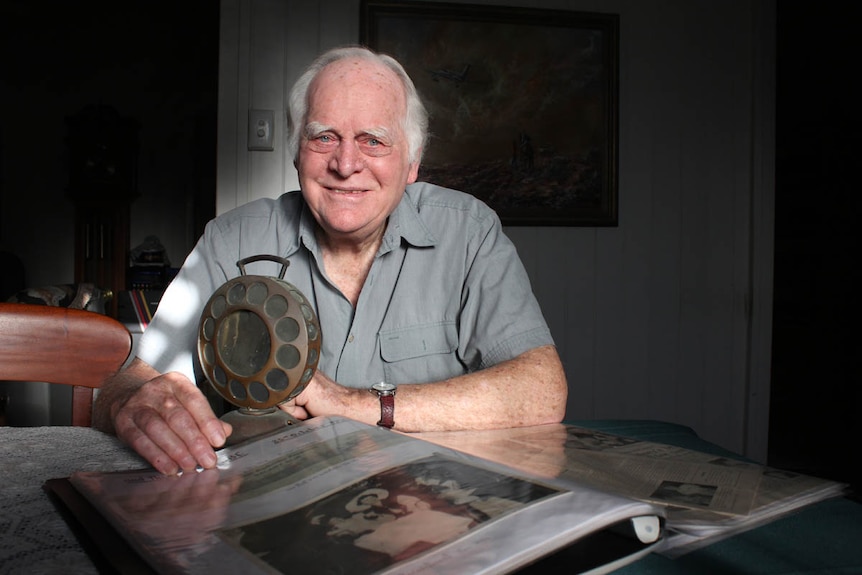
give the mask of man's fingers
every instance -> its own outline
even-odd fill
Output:
[[[140,427],[130,419],[122,420],[118,417],[116,425],[118,436],[143,457],[158,471],[166,475],[174,475],[183,467],[170,456]],[[169,429],[164,424],[164,429]]]
[[[222,432],[226,439],[228,437],[232,434],[232,425],[229,423],[219,420],[220,423],[222,427]],[[220,446],[214,446],[217,447],[222,447]]]
[[[214,467],[218,461],[213,448],[223,446],[227,436],[225,427],[213,413],[208,402],[197,386],[179,373],[169,373],[163,376],[172,393],[162,402],[160,409],[163,418],[173,434],[164,436],[164,442],[159,442],[162,449],[185,471],[191,471],[198,465],[208,469]],[[179,438],[180,442],[173,442],[173,435]]]
[[[214,448],[223,446],[232,429],[216,417],[203,393],[186,377],[175,371],[155,377],[137,389],[119,408],[114,419],[114,425],[117,435],[142,455],[159,471],[166,474],[174,474],[180,471],[192,471],[198,467],[213,468],[218,463]]]
[[[206,398],[197,387],[189,383],[189,385],[180,385],[177,390],[177,396],[182,406],[193,418],[195,427],[203,433],[211,447],[219,447],[223,446],[228,435],[228,431],[220,420],[216,418]]]
[[[309,416],[307,411],[303,407],[290,403],[283,403],[278,405],[279,408],[286,413],[296,419],[302,421],[306,420]]]
[[[146,430],[149,437],[158,437],[160,445],[171,458],[179,464],[182,470],[187,471],[195,469],[198,464],[205,468],[211,468],[216,465],[217,459],[212,446],[207,438],[202,432],[194,416],[180,404],[176,404],[167,408],[163,416],[170,433],[152,434],[161,431],[155,428]],[[216,425],[221,429],[216,420]]]

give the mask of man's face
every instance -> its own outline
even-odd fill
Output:
[[[297,165],[302,192],[314,216],[330,238],[361,241],[383,230],[388,217],[398,204],[406,185],[415,181],[418,173],[418,163],[410,164],[406,138],[402,126],[406,105],[403,89],[397,77],[385,67],[369,61],[348,59],[333,63],[321,72],[310,87],[308,115],[304,133],[301,137]]]

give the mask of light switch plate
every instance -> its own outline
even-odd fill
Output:
[[[273,151],[274,123],[274,112],[271,110],[261,110],[249,109],[248,132],[248,150],[253,151]]]

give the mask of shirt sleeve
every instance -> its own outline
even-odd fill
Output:
[[[258,199],[210,221],[205,228],[200,239],[163,295],[153,319],[138,342],[135,352],[138,357],[162,373],[179,371],[195,382],[204,381],[197,355],[198,330],[203,309],[214,292],[227,281],[240,275],[237,263],[241,258],[262,254],[282,254],[288,251],[296,234],[281,233],[282,229],[294,229],[294,223],[299,217],[300,195],[288,193],[276,200]],[[257,268],[266,271],[278,271],[278,264],[266,262],[269,267]]]
[[[225,256],[219,257],[221,237],[212,221],[207,226],[203,235],[162,297],[154,317],[137,344],[135,355],[161,373],[176,371],[184,374],[192,381],[199,381],[201,374],[196,372],[197,335],[202,309],[214,291],[228,279],[221,261]]]
[[[541,310],[532,290],[529,278],[513,244],[503,231],[499,218],[495,214],[487,218],[488,226],[482,226],[472,241],[469,252],[472,256],[468,261],[461,303],[459,352],[465,363],[475,369],[482,369],[513,358],[529,350],[554,343]]]

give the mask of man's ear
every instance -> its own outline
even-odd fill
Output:
[[[418,175],[420,164],[419,160],[415,162],[411,163],[410,169],[407,180],[407,184],[413,184],[418,179]]]

